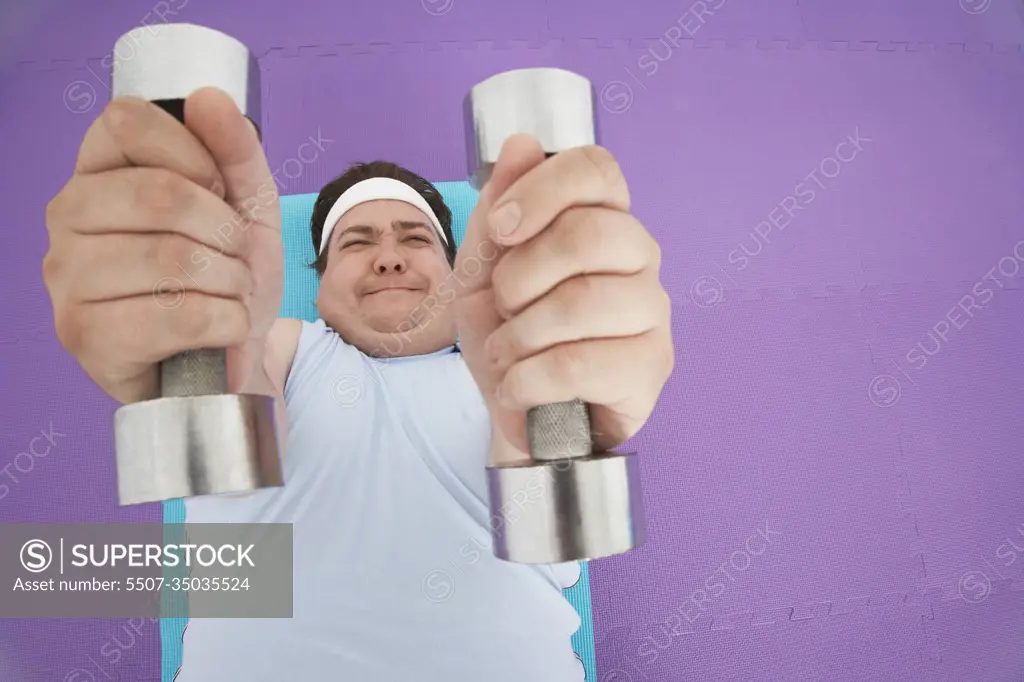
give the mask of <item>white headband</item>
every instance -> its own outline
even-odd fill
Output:
[[[448,241],[435,214],[421,194],[407,184],[395,179],[383,177],[374,177],[355,184],[341,195],[331,208],[325,221],[319,253],[323,253],[329,241],[334,228],[343,215],[357,205],[370,201],[387,199],[403,201],[416,207],[427,216],[443,242],[447,245]]]

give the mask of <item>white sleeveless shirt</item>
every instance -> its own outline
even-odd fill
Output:
[[[582,622],[561,591],[578,581],[581,567],[575,563],[547,566],[517,565],[492,556],[485,474],[492,431],[483,399],[456,346],[432,354],[384,360],[365,355],[320,321],[303,323],[296,354],[284,391],[290,430],[283,462],[286,486],[239,498],[208,496],[186,500],[186,523],[264,522],[293,523],[294,609],[292,619],[190,619],[184,634],[182,664],[175,682],[337,682],[582,681],[585,673],[569,641]]]

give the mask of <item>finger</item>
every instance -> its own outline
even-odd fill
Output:
[[[162,168],[120,168],[97,175],[75,176],[49,206],[51,229],[65,229],[82,234],[175,232],[209,249],[232,256],[242,256],[245,252],[244,240],[240,238],[245,226],[243,219],[219,197],[181,176]],[[95,201],[99,197],[117,197],[117,201]]]
[[[145,367],[186,350],[205,348],[228,348],[243,344],[247,338],[250,322],[246,307],[237,300],[190,292],[180,293],[169,290],[159,294],[152,293],[127,299],[86,304],[67,308],[73,319],[56,320],[58,335],[64,345],[78,357],[95,358],[98,366],[125,367],[125,376],[108,378],[120,381],[130,379]],[[119,330],[117,334],[108,333],[113,329]]]
[[[185,177],[200,186],[223,198],[224,194],[224,181],[213,157],[198,139],[175,118],[155,104],[133,97],[123,97],[111,101],[89,128],[83,140],[76,164],[76,173],[88,174],[99,173],[128,166],[162,168]]]
[[[660,266],[660,248],[640,222],[630,214],[601,207],[574,207],[560,214],[553,224],[534,238],[508,251],[494,268],[492,276],[496,305],[506,319],[522,310],[561,283],[574,277],[591,274],[610,274],[631,275],[647,269],[658,270]]]
[[[641,275],[593,275],[567,280],[499,327],[486,341],[488,357],[500,371],[531,356],[560,344],[602,338],[634,337],[668,323],[671,312],[670,299],[655,278]]]
[[[504,407],[514,410],[526,410],[539,405],[579,399],[593,405],[599,405],[624,414],[638,414],[638,406],[649,403],[657,393],[657,383],[663,372],[661,328],[633,337],[579,341],[556,346],[512,365],[500,385],[500,402]]]
[[[548,226],[564,210],[578,205],[601,206],[628,213],[630,205],[628,186],[617,162],[607,150],[598,146],[587,146],[567,150],[552,157],[515,181],[498,199],[488,217],[491,237],[500,244],[510,246],[523,243]]]
[[[62,272],[50,273],[57,281],[74,282],[74,288],[66,288],[68,301],[88,303],[152,294],[156,291],[169,290],[160,295],[180,295],[172,292],[198,292],[245,301],[255,286],[248,267],[243,261],[218,252],[178,234],[162,233],[155,235],[133,234],[102,234],[91,237],[86,244],[80,244],[76,251],[57,258]]]
[[[499,251],[490,236],[487,218],[494,200],[502,194],[522,175],[543,162],[544,153],[538,141],[527,135],[515,135],[505,141],[489,180],[483,188],[467,225],[466,234],[459,249],[462,258],[477,256],[474,260],[481,261],[472,268],[459,268],[459,278],[466,296],[490,288],[493,264]]]
[[[188,128],[209,150],[225,181],[225,199],[237,212],[250,221],[257,222],[280,232],[280,215],[278,207],[278,191],[255,128],[226,93],[216,88],[203,88],[190,95],[185,101],[185,121]]]

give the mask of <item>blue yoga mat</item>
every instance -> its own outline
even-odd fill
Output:
[[[278,316],[313,321],[318,317],[315,303],[318,287],[318,281],[315,271],[307,266],[314,257],[309,228],[316,193],[282,196],[281,203],[285,267],[283,302]],[[572,638],[573,648],[583,662],[588,680],[597,680],[588,571],[587,563],[583,561],[580,580],[564,593],[581,617],[582,625]],[[461,244],[470,214],[477,201],[478,193],[466,182],[435,183],[453,214],[452,232],[457,244]],[[171,682],[181,663],[182,649],[182,636],[187,619],[164,619],[161,623],[162,657],[162,682]],[[184,504],[180,499],[164,503],[164,523],[182,523],[186,521]]]

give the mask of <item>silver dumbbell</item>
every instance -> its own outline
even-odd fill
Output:
[[[551,563],[598,558],[623,553],[640,546],[647,537],[636,453],[593,452],[589,407],[580,400],[535,407],[527,412],[527,430],[532,462],[514,466],[489,466],[487,471],[495,555],[517,563]],[[516,133],[529,133],[538,139],[548,157],[568,149],[596,144],[595,98],[592,83],[578,74],[556,68],[531,68],[500,73],[474,86],[464,102],[470,182],[478,190],[488,181],[504,141]]]
[[[200,349],[187,351],[163,361],[160,366],[160,398],[123,406],[116,411],[114,422],[119,501],[123,505],[226,492],[244,491],[283,485],[272,397],[228,394],[225,349]],[[214,29],[188,24],[169,24],[137,28],[120,37],[114,48],[111,97],[132,96],[152,101],[183,122],[185,98],[200,88],[210,86],[224,90],[258,129],[260,124],[260,82],[257,61],[242,43]],[[219,226],[210,225],[211,236]]]

